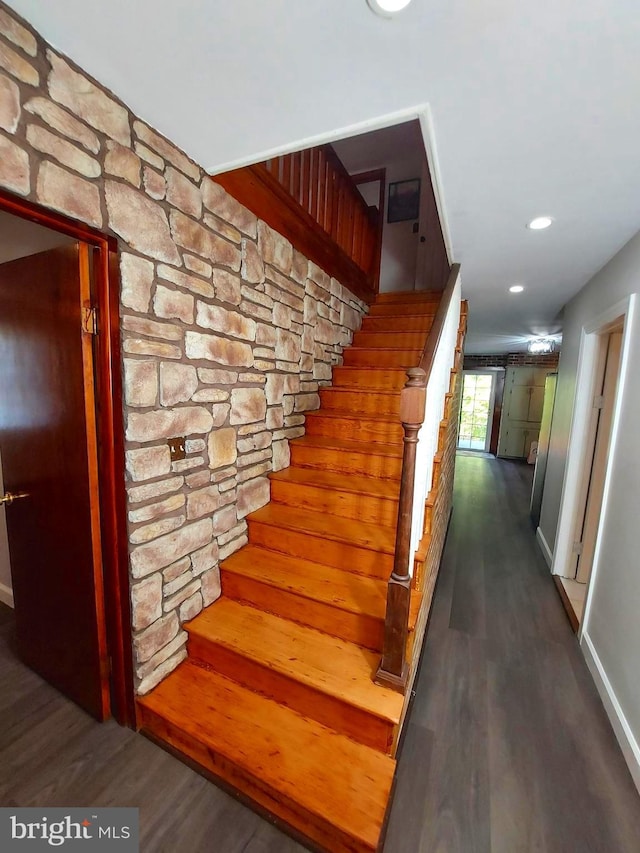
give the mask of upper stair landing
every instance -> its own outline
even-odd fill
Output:
[[[437,295],[429,294],[387,294],[380,296],[333,376],[333,385],[320,391],[321,410],[307,414],[307,435],[291,441],[291,467],[271,475],[271,502],[247,517],[249,544],[221,563],[222,597],[185,626],[188,636],[188,659],[148,696],[139,699],[141,724],[149,734],[183,752],[206,773],[233,787],[316,847],[334,853],[372,853],[379,850],[395,769],[394,754],[402,720],[404,696],[373,681],[383,643],[388,579],[393,568],[403,448],[399,403],[407,368],[417,365],[437,307]],[[416,591],[411,603],[409,631],[417,630],[421,593]]]

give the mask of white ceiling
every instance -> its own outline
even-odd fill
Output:
[[[470,300],[470,351],[503,351],[523,342],[524,336],[557,330],[560,307],[640,228],[640,173],[638,153],[640,134],[640,17],[636,0],[540,0],[534,3],[493,0],[416,0],[393,21],[374,16],[364,0],[173,0],[110,0],[108,13],[98,15],[85,0],[10,0],[12,6],[59,48],[114,91],[136,111],[212,172],[233,164],[261,160],[269,150],[302,148],[318,139],[345,136],[354,125],[379,124],[381,117],[404,111],[412,118],[416,106],[429,103],[437,148],[441,192],[455,260],[462,263],[465,294]],[[535,233],[524,228],[527,220],[548,213],[557,220],[550,231]],[[506,293],[510,283],[523,282],[527,290],[518,297]]]

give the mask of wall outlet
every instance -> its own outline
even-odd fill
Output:
[[[185,437],[178,437],[176,438],[172,438],[167,441],[170,449],[170,458],[172,462],[178,461],[184,459],[186,456]]]

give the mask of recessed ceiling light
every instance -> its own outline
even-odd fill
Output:
[[[409,5],[412,0],[367,0],[367,3],[374,12],[384,17],[391,17],[399,12]]]
[[[510,287],[509,286],[509,291],[512,293],[519,293],[523,292],[524,288],[522,285],[517,284]]]
[[[537,217],[530,221],[527,227],[532,230],[543,230],[551,226],[553,222],[552,218],[548,216],[541,216]]]

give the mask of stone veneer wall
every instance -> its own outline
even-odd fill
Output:
[[[137,692],[146,693],[184,659],[186,635],[180,626],[220,595],[218,562],[247,543],[246,516],[269,501],[268,472],[289,465],[288,440],[304,433],[304,412],[319,407],[318,387],[330,381],[332,367],[358,327],[366,306],[215,184],[194,162],[134,115],[109,92],[52,49],[8,8],[0,4],[0,187],[117,236],[121,253],[121,308],[132,617]],[[186,460],[171,463],[167,438],[186,435]]]

